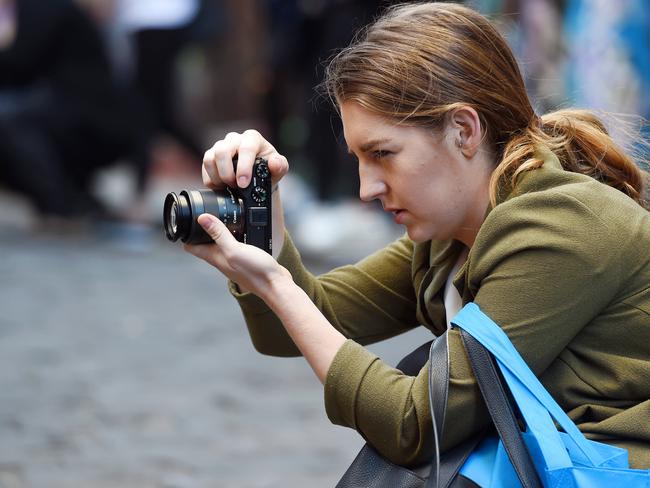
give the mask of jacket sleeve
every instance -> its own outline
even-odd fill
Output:
[[[344,266],[317,277],[311,274],[302,263],[300,256],[288,233],[277,261],[289,270],[295,283],[302,288],[334,327],[347,337],[361,344],[373,343],[399,334],[418,325],[415,318],[416,301],[411,276],[412,242],[405,236],[354,265]],[[279,320],[261,299],[250,293],[241,294],[232,282],[229,288],[238,301],[244,315],[254,347],[261,353],[278,356],[296,356],[300,354]]]
[[[588,322],[606,306],[616,291],[620,279],[615,266],[617,250],[613,245],[613,232],[595,213],[571,196],[558,194],[553,196],[541,193],[523,196],[498,206],[489,214],[473,247],[466,268],[465,301],[473,300],[496,322],[501,326],[536,374],[540,375]],[[403,465],[416,464],[429,458],[432,451],[432,431],[428,403],[428,374],[425,366],[415,378],[403,375],[354,342],[348,340],[339,351],[329,371],[325,387],[325,402],[328,415],[333,422],[355,428],[388,459]],[[448,339],[450,351],[450,385],[442,448],[448,449],[478,431],[487,421],[487,415],[458,332],[451,329]]]

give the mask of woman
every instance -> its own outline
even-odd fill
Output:
[[[190,252],[212,264],[232,280],[232,291],[240,303],[255,347],[262,353],[283,356],[303,354],[324,385],[326,410],[332,422],[357,429],[386,458],[407,466],[429,459],[433,449],[425,367],[414,378],[388,366],[362,346],[423,325],[437,335],[447,331],[449,320],[464,303],[475,301],[505,332],[557,401],[588,437],[628,448],[632,467],[650,468],[650,216],[641,197],[645,176],[607,134],[601,122],[588,112],[569,110],[538,117],[531,107],[515,59],[501,36],[485,18],[462,6],[438,3],[395,7],[374,24],[354,44],[332,59],[325,84],[341,114],[347,146],[359,160],[360,198],[366,202],[377,198],[408,235],[355,265],[342,267],[317,278],[307,272],[283,225],[279,190],[274,192],[274,244],[277,262],[260,250],[238,243],[217,219],[205,214],[198,219],[217,244],[186,247]],[[210,186],[247,185],[254,155],[266,157],[276,182],[288,171],[288,163],[258,132],[231,133],[204,154],[203,181]],[[451,362],[449,396],[442,443],[445,450],[478,431],[488,420],[457,330],[448,331]],[[236,175],[230,158],[240,155]]]

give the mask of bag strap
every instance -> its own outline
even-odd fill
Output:
[[[449,376],[449,362],[447,340],[447,332],[440,336],[431,344],[429,352],[428,378],[429,382],[429,404],[432,421],[434,440],[434,451],[431,469],[426,485],[426,488],[440,487],[440,476],[441,472],[440,453],[440,441],[443,431],[445,414],[447,403]]]
[[[505,379],[509,384],[517,402],[521,402],[512,389],[511,378],[516,378],[515,383],[520,383],[541,405],[548,412],[544,416],[550,416],[555,420],[568,436],[568,440],[582,455],[588,459],[587,465],[597,467],[606,462],[605,458],[585,437],[544,387],[523,359],[505,333],[499,326],[474,303],[469,303],[451,320],[454,324],[467,331],[489,350],[503,372]],[[540,444],[544,458],[554,466],[571,466],[571,461],[565,449],[553,449],[548,442]],[[538,432],[544,432],[543,436],[552,436],[554,445],[561,446],[560,436],[550,418]],[[530,431],[532,427],[540,429],[536,415],[531,418],[527,418],[527,425]],[[526,417],[530,417],[531,406],[521,412]]]
[[[490,352],[479,342],[467,332],[461,329],[461,336],[468,355],[481,392],[491,417],[511,462],[523,487],[528,488],[543,488],[539,477],[524,441],[511,405],[507,396]]]
[[[471,453],[483,438],[482,433],[468,440],[441,455],[439,447],[439,441],[442,437],[447,402],[449,379],[449,360],[447,336],[446,332],[434,340],[420,346],[402,359],[395,367],[407,375],[416,376],[428,360],[429,392],[429,404],[433,427],[434,439],[434,453],[432,459],[431,468],[424,488],[448,488]]]
[[[449,382],[449,360],[448,339],[446,331],[434,341],[429,350],[429,364],[428,368],[429,384],[429,403],[433,426],[434,442],[434,454],[432,460],[430,472],[424,488],[448,488],[456,478],[456,476],[465,462],[484,436],[480,433],[441,455],[440,450],[440,441],[442,437],[447,405]]]

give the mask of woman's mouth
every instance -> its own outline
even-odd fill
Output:
[[[389,211],[393,214],[394,220],[396,224],[403,224],[403,222],[406,212],[402,209],[386,209]]]

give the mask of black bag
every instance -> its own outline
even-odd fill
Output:
[[[406,374],[416,375],[429,358],[429,399],[434,435],[434,454],[431,462],[412,469],[397,465],[387,460],[368,444],[364,446],[338,483],[335,488],[477,488],[477,484],[461,475],[459,471],[467,458],[487,433],[482,433],[441,455],[439,446],[447,403],[449,379],[449,357],[446,332],[434,341],[424,344],[403,359],[396,367]],[[516,470],[523,487],[530,488],[542,487],[537,474],[523,442],[516,419],[511,409],[503,407],[507,400],[501,379],[497,376],[491,355],[483,346],[462,330],[463,341],[486,403],[512,463]]]

